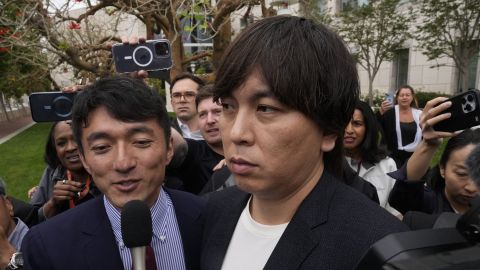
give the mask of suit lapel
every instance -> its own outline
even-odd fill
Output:
[[[123,265],[110,223],[103,202],[103,196],[99,196],[92,205],[92,209],[87,214],[84,218],[84,222],[82,226],[82,234],[80,246],[83,247],[86,262],[91,270],[112,269],[123,269]]]
[[[316,186],[309,195],[305,198],[287,227],[273,251],[266,264],[264,269],[299,269],[304,261],[310,256],[313,250],[320,244],[320,240],[314,230],[328,221],[328,214],[331,201],[339,184],[336,179],[324,171],[323,175]]]

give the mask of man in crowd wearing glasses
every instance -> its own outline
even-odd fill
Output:
[[[205,85],[199,89],[194,102],[195,108],[198,113],[197,117],[200,131],[204,140],[200,141],[184,138],[178,133],[172,130],[172,134],[174,149],[174,158],[167,168],[167,186],[174,188],[178,188],[195,194],[199,193],[210,179],[213,173],[213,168],[224,158],[223,153],[223,147],[218,123],[222,109],[220,105],[213,101],[213,85]],[[172,176],[180,180],[179,186],[172,186]]]
[[[199,78],[189,73],[182,73],[173,79],[171,83],[170,93],[171,97],[171,104],[176,115],[176,119],[171,119],[172,128],[174,128],[186,138],[197,140],[204,140],[199,129],[195,99],[199,88],[204,85],[204,82]]]

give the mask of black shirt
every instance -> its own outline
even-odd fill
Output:
[[[170,179],[176,177],[183,183],[181,188],[177,186],[177,188],[196,194],[200,192],[205,184],[209,181],[213,173],[213,169],[224,157],[213,151],[205,141],[198,141],[190,139],[186,139],[188,146],[188,151],[182,164],[176,168],[167,167],[166,176]]]
[[[415,121],[407,123],[401,122],[400,123],[400,127],[402,139],[402,146],[405,146],[413,142],[414,142],[416,135],[417,129],[417,125]]]

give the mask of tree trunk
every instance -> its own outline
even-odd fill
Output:
[[[24,105],[21,99],[19,102],[19,103],[24,116],[28,116],[28,114],[27,110]]]
[[[219,30],[219,31],[213,40],[213,52],[212,61],[215,68],[216,69],[217,69],[220,63],[220,61],[227,48],[230,43],[232,34],[232,30],[230,17],[226,18],[225,22]]]
[[[369,78],[368,99],[368,104],[371,106],[373,106],[373,82],[374,78],[369,73]]]
[[[3,93],[0,92],[0,105],[2,108],[2,110],[6,117],[7,121],[11,121],[8,114],[6,110],[5,101],[5,99]]]
[[[12,108],[10,99],[8,98],[4,99],[6,100],[6,103],[9,109],[13,119],[16,118],[15,114]]]
[[[153,39],[154,35],[153,26],[154,23],[151,16],[149,15],[145,15],[145,20],[146,36],[147,40],[149,40]]]
[[[184,69],[182,65],[183,61],[184,50],[183,49],[183,44],[181,36],[174,37],[175,34],[172,30],[167,37],[171,42],[171,50],[173,66],[170,72],[170,77],[171,79],[175,78],[178,74],[182,73]]]

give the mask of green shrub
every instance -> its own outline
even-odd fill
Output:
[[[431,92],[416,92],[415,94],[417,99],[419,108],[424,108],[427,102],[430,100],[440,96],[445,97],[450,97],[450,95],[441,93]]]

